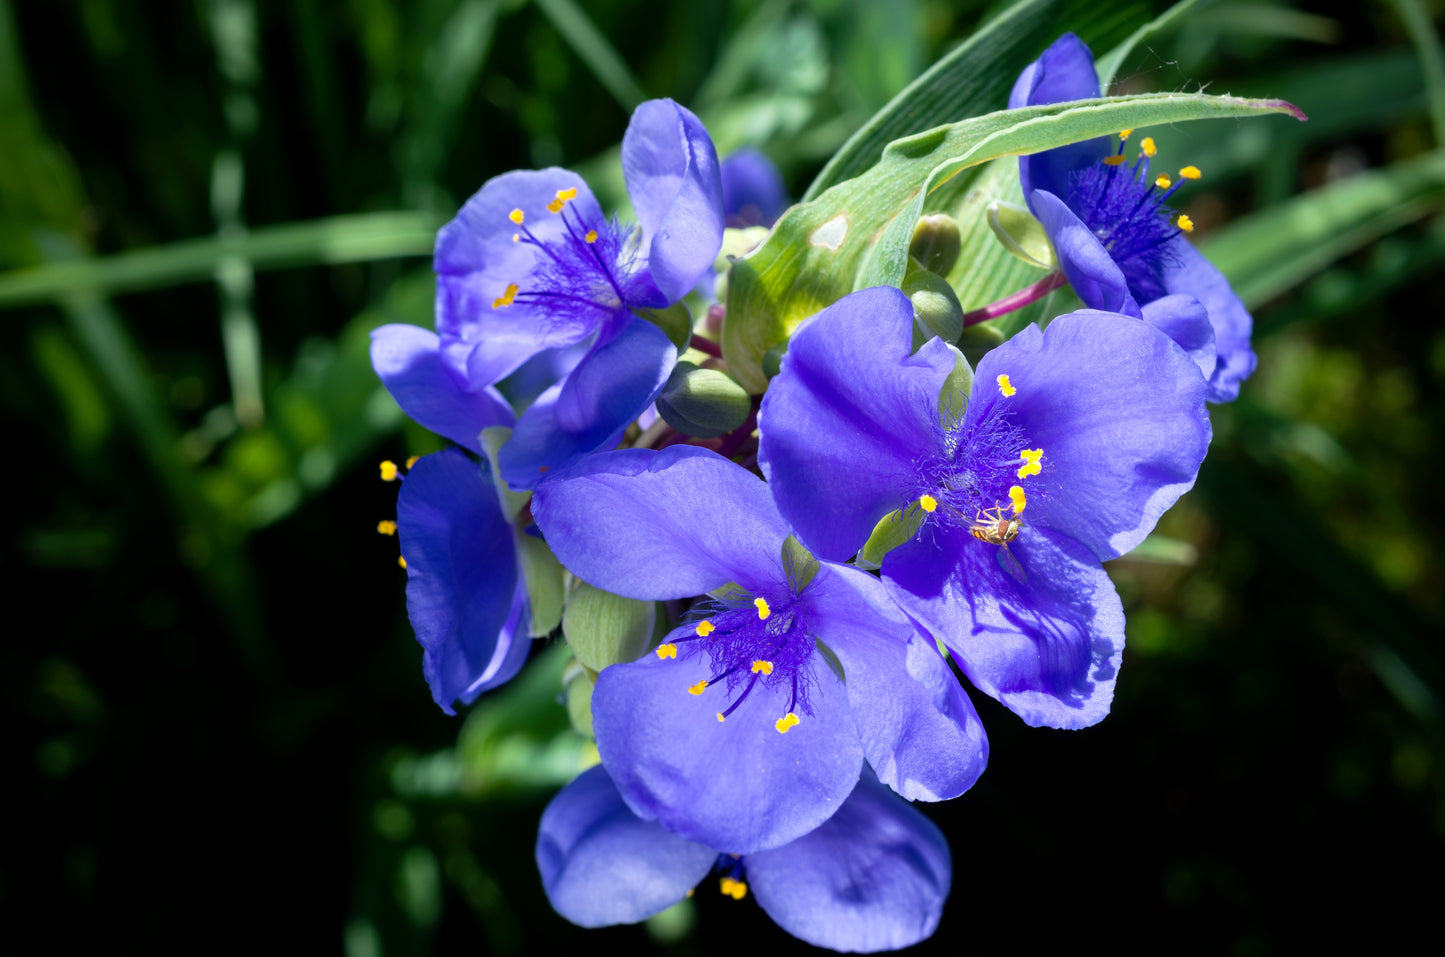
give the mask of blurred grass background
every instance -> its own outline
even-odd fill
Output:
[[[15,503],[4,551],[12,618],[0,655],[4,695],[0,952],[343,951],[350,957],[458,951],[516,954],[602,944],[700,954],[789,941],[754,907],[710,892],[642,927],[582,933],[549,911],[531,858],[537,815],[585,753],[557,703],[563,651],[541,646],[523,679],[453,720],[431,705],[406,617],[395,540],[374,533],[395,502],[374,463],[432,450],[437,441],[404,422],[365,360],[369,329],[388,321],[431,322],[430,237],[485,178],[512,168],[565,164],[585,172],[605,201],[621,199],[614,149],[635,101],[669,95],[697,109],[724,152],[754,144],[778,161],[797,196],[854,129],[1003,5],[963,0],[744,0],[675,4],[637,0],[362,0],[148,4],[79,0],[63,4],[0,3],[0,377]],[[1438,437],[1445,425],[1445,333],[1432,283],[1445,263],[1445,87],[1438,0],[1365,1],[1348,8],[1227,0],[1201,4],[1136,48],[1118,72],[1123,89],[1194,89],[1289,98],[1312,119],[1219,122],[1155,132],[1170,164],[1198,163],[1208,178],[1185,202],[1202,242],[1255,309],[1260,368],[1236,404],[1215,409],[1216,441],[1196,487],[1166,519],[1152,560],[1122,559],[1111,566],[1130,615],[1126,663],[1111,719],[1085,733],[1037,732],[975,695],[992,740],[992,767],[970,795],[928,811],[950,834],[957,868],[951,905],[929,950],[967,953],[1131,951],[1262,954],[1379,943],[1430,929],[1445,888],[1445,660]],[[1165,5],[1031,0],[1041,30],[1075,29],[1102,54]]]

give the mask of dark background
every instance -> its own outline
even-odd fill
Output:
[[[524,678],[453,719],[431,704],[406,616],[395,542],[374,532],[395,504],[374,463],[434,449],[437,441],[401,421],[366,365],[367,331],[384,321],[430,322],[430,234],[491,174],[564,162],[619,199],[614,159],[632,89],[696,106],[724,152],[751,143],[777,159],[796,195],[850,132],[983,19],[990,5],[964,2],[585,3],[596,36],[576,38],[571,3],[473,0],[82,2],[0,6],[0,367],[11,507],[4,553],[9,628],[0,649],[4,701],[0,953],[314,952],[319,953],[540,952],[604,944],[702,954],[793,943],[756,908],[701,888],[690,906],[642,927],[582,932],[550,912],[531,858],[537,815],[586,754],[556,703],[561,649],[541,647]],[[1434,283],[1445,255],[1445,183],[1437,144],[1445,119],[1439,40],[1408,29],[1440,15],[1440,3],[1363,3],[1327,16],[1300,4],[1209,3],[1135,53],[1120,75],[1128,87],[1280,95],[1301,105],[1313,122],[1231,121],[1173,133],[1215,163],[1187,208],[1226,264],[1231,227],[1248,213],[1265,226],[1264,260],[1284,277],[1251,286],[1261,367],[1236,404],[1215,409],[1215,443],[1195,488],[1163,522],[1161,560],[1112,563],[1129,615],[1129,646],[1111,718],[1084,733],[1030,730],[987,698],[973,696],[991,736],[991,768],[967,796],[926,810],[950,835],[955,867],[953,897],[929,949],[947,953],[1278,953],[1380,946],[1435,932],[1445,889],[1441,516],[1436,443],[1444,422],[1445,346]],[[1334,247],[1289,245],[1296,200],[1374,174],[1399,195],[1364,211],[1316,202],[1341,220]],[[1119,27],[1070,14],[1097,52],[1122,39]],[[1136,2],[1127,32],[1163,6]],[[245,237],[241,253],[205,240]]]

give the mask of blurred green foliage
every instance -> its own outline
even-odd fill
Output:
[[[1156,133],[1168,164],[1197,163],[1207,177],[1185,202],[1200,241],[1255,309],[1260,368],[1236,404],[1215,409],[1215,445],[1194,492],[1166,517],[1149,551],[1111,565],[1130,615],[1127,663],[1111,719],[1084,734],[1036,733],[982,699],[995,765],[968,796],[930,811],[954,841],[954,901],[929,949],[983,953],[1015,948],[1025,926],[1031,950],[1280,953],[1326,942],[1337,949],[1425,929],[1445,887],[1444,565],[1437,437],[1445,428],[1445,337],[1432,284],[1445,260],[1445,90],[1437,0],[1382,0],[1326,12],[1272,0],[1186,3],[1172,20],[1162,2],[741,0],[681,4],[580,0],[203,0],[175,6],[80,0],[69,5],[0,3],[0,393],[18,467],[6,565],[18,623],[0,651],[10,769],[0,802],[13,826],[0,866],[1,953],[260,949],[373,955],[469,950],[516,954],[600,944],[701,954],[781,938],[756,908],[707,893],[641,927],[582,933],[549,912],[530,858],[537,817],[551,791],[596,757],[561,705],[567,655],[544,638],[520,681],[486,698],[458,725],[429,702],[406,617],[394,540],[374,534],[395,501],[374,462],[433,450],[436,440],[407,423],[369,371],[367,334],[380,323],[431,323],[430,235],[484,179],[512,168],[567,164],[585,173],[605,203],[623,201],[615,145],[638,98],[670,95],[698,110],[723,151],[756,144],[777,161],[797,196],[868,168],[891,138],[919,131],[909,109],[1001,108],[1016,71],[1059,31],[1073,28],[1100,53],[1117,47],[1116,91],[1218,91],[1294,101],[1311,122],[1208,120]],[[1004,159],[971,181],[968,207],[1017,196]],[[893,97],[953,50],[955,70]],[[1066,290],[1039,308],[1067,309]]]

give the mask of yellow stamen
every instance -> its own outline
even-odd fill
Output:
[[[1145,156],[1151,158],[1157,154],[1157,147],[1152,137],[1145,137],[1140,143],[1141,152]]]
[[[1010,397],[1014,395],[1017,390],[1011,383],[1009,375],[1002,374],[996,377],[996,381],[1001,393],[1005,397]]]
[[[700,621],[695,628],[695,633],[700,637],[706,637],[715,630],[715,626],[709,621]]]
[[[1185,232],[1192,232],[1194,228],[1194,224],[1191,218],[1185,214],[1180,214],[1177,220],[1177,225],[1179,229]]]
[[[407,568],[407,563],[404,557],[398,555],[398,564],[400,568],[405,569]]]
[[[926,512],[931,513],[935,511],[938,505],[937,501],[932,495],[925,494],[919,498],[919,506]]]
[[[524,221],[524,212],[519,208],[514,208],[509,215],[509,219],[515,224],[521,225]]]
[[[406,469],[409,470],[413,468],[417,461],[419,461],[420,456],[414,455],[407,458],[405,465]]]
[[[556,192],[554,200],[547,205],[547,209],[551,212],[559,214],[567,202],[575,198],[578,191],[574,188],[568,188]]]
[[[380,463],[380,476],[382,480],[387,482],[394,481],[398,475],[398,469],[394,462],[387,460]]]
[[[1156,178],[1155,183],[1156,186],[1161,189],[1166,189],[1171,185],[1172,181],[1170,177],[1166,174],[1161,174]]]
[[[779,733],[785,733],[791,728],[799,724],[800,720],[794,713],[789,712],[775,722],[775,727]]]
[[[771,612],[768,604],[765,598],[760,597],[755,599],[753,603],[757,611],[758,616],[760,620],[765,620],[770,616]]]
[[[751,666],[752,673],[761,673],[764,675],[771,675],[773,668],[773,663],[765,660],[755,660]]]
[[[511,305],[519,289],[516,283],[510,283],[506,288],[503,295],[494,300],[492,307],[495,309]]]
[[[520,233],[514,233],[512,237],[512,242],[516,243],[520,241]]]
[[[704,679],[688,687],[689,693],[696,696],[702,694],[708,685],[708,682]]]
[[[1041,470],[1040,461],[1044,451],[1040,449],[1031,450],[1025,449],[1021,451],[1021,460],[1026,463],[1018,469],[1017,476],[1021,479],[1034,475],[1040,474]]]
[[[659,659],[676,658],[677,649],[675,644],[671,643],[665,643],[656,648],[656,653]]]
[[[395,535],[397,528],[397,524],[393,521],[385,520],[379,522],[377,526],[378,533],[389,536]]]
[[[1127,140],[1134,130],[1132,129],[1121,130],[1118,135],[1121,141]]]
[[[1125,162],[1125,157],[1121,154],[1114,154],[1103,159],[1104,165],[1115,166],[1119,166]]]
[[[589,230],[584,237],[586,243],[591,244],[595,243],[599,237],[595,230]]]
[[[1026,497],[1023,487],[1015,485],[1009,489],[1008,494],[1013,506],[1013,511],[1015,515],[1022,513],[1026,506]]]
[[[1191,180],[1197,180],[1201,178],[1202,174],[1198,167],[1192,165],[1182,168],[1179,172],[1180,178]]]
[[[730,897],[735,900],[741,900],[745,898],[747,893],[747,886],[745,882],[734,879],[730,877],[724,877],[720,879],[720,887],[722,895]]]
[[[718,722],[721,723],[725,721],[725,717],[723,713],[717,711],[716,715]]]

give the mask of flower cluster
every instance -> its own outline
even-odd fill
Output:
[[[896,287],[867,288],[843,297],[796,327],[765,393],[749,397],[731,380],[715,337],[720,305],[694,329],[683,301],[713,276],[726,225],[770,223],[786,200],[778,176],[757,153],[721,164],[701,122],[681,105],[662,99],[639,106],[622,142],[622,166],[638,225],[607,217],[579,177],[562,169],[512,172],[487,182],[437,237],[436,332],[399,324],[377,330],[372,353],[376,371],[407,415],[461,447],[422,458],[406,473],[397,508],[409,606],[434,698],[446,711],[509,679],[524,664],[531,638],[551,635],[559,614],[537,602],[536,569],[564,567],[576,584],[655,607],[662,625],[643,648],[618,638],[610,656],[588,645],[591,723],[601,761],[558,794],[543,815],[535,854],[546,891],[559,913],[586,927],[641,920],[679,901],[711,873],[728,897],[753,897],[789,933],[820,946],[865,952],[909,946],[933,933],[952,880],[943,834],[907,802],[952,800],[973,786],[987,763],[988,740],[961,678],[1035,727],[1086,728],[1107,715],[1124,650],[1123,610],[1102,563],[1135,548],[1194,481],[1212,436],[1206,402],[1232,398],[1253,366],[1247,314],[1222,278],[1188,243],[1189,220],[1167,208],[1177,184],[1149,176],[1150,139],[1136,162],[1099,140],[1021,158],[1023,191],[1086,308],[1022,330],[970,364],[953,342],[919,336],[914,302]],[[1091,57],[1076,37],[1064,36],[1018,78],[1011,108],[1099,95]],[[683,415],[726,395],[738,411],[732,426],[710,432]]]

